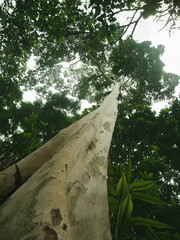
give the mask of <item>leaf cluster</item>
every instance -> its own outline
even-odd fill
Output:
[[[179,154],[179,100],[176,99],[169,108],[164,109],[157,115],[152,111],[150,107],[139,105],[132,111],[125,108],[121,105],[112,141],[110,153],[111,164],[109,167],[108,184],[111,192],[111,186],[116,186],[122,173],[126,174],[126,167],[127,169],[129,159],[132,159],[133,166],[131,179],[134,181],[157,181],[159,185],[155,184],[151,189],[151,195],[159,197],[160,195],[162,200],[168,203],[168,206],[158,207],[154,204],[152,208],[146,203],[138,203],[137,199],[133,201],[134,206],[133,211],[134,216],[141,216],[144,218],[151,217],[167,223],[175,227],[177,231],[166,231],[166,235],[158,231],[159,238],[162,239],[167,235],[167,239],[174,239],[178,238],[179,220],[178,222],[179,210],[179,162],[178,158]],[[145,230],[140,229],[137,227],[135,236],[145,234]],[[111,218],[112,226],[116,225],[112,217]],[[141,197],[139,195],[135,194],[136,196]]]
[[[151,204],[160,205],[166,205],[166,203],[161,200],[156,196],[152,196],[151,194],[147,192],[150,189],[155,185],[155,181],[140,181],[130,184],[131,175],[132,171],[131,161],[130,160],[126,174],[123,173],[117,185],[116,192],[111,189],[110,193],[109,202],[110,209],[113,214],[113,218],[116,218],[115,233],[114,239],[125,239],[125,233],[128,228],[128,236],[130,233],[131,226],[144,226],[147,232],[151,235],[152,239],[159,239],[153,228],[173,228],[166,224],[153,219],[146,218],[140,217],[132,216],[133,210],[133,199],[143,201]],[[135,232],[135,229],[133,228]]]

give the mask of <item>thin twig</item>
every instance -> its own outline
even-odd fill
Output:
[[[81,60],[77,60],[77,61],[71,64],[66,68],[64,69],[67,69],[71,67],[79,62],[81,62]]]
[[[94,61],[101,72],[104,76],[104,77],[110,81],[115,84],[117,82],[113,80],[105,74],[100,65],[98,61],[94,59],[91,55],[89,55],[90,59]]]
[[[164,10],[158,11],[156,12],[161,14],[165,12],[168,12],[170,10],[167,8]]]
[[[133,97],[131,93],[130,95],[130,93],[126,86],[124,86],[124,88],[130,97]]]
[[[134,20],[134,19],[138,11],[136,10],[131,18],[130,22],[128,24],[124,25],[122,27],[126,27],[126,30],[123,32],[123,36],[128,30],[130,26],[130,25],[137,24],[138,19],[137,20]],[[134,21],[133,20],[134,20]]]
[[[126,86],[126,83],[131,79],[128,78],[123,84]]]
[[[126,9],[120,10],[116,12],[113,12],[113,15],[115,15],[122,12],[134,11],[138,11],[143,9],[143,7],[140,7],[140,8]]]
[[[158,32],[162,31],[170,22],[171,21],[171,17],[169,15],[169,17],[165,24]]]
[[[140,15],[136,22],[130,35],[131,38],[132,36],[133,35],[135,30],[137,26],[137,25],[142,17],[142,15]]]

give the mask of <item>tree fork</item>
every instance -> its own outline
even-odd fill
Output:
[[[114,89],[110,95],[106,97],[101,107],[92,112],[66,129],[61,131],[57,136],[61,136],[61,132],[68,133],[63,135],[65,140],[57,147],[44,165],[42,166],[0,207],[0,235],[2,240],[54,239],[79,240],[91,239],[96,240],[104,239],[111,240],[109,221],[109,215],[107,197],[107,157],[111,141],[117,114],[117,99],[119,92],[119,83],[115,83]],[[21,179],[23,179],[20,167],[19,172]]]

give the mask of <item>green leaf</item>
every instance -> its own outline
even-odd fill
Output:
[[[89,53],[93,52],[93,48],[89,48],[91,49],[88,49],[88,53]]]
[[[131,192],[134,191],[142,191],[150,189],[155,183],[155,181],[141,181],[136,183],[130,184],[129,189]]]
[[[65,41],[65,36],[60,36],[59,38],[59,42],[62,43]]]
[[[152,240],[159,240],[159,237],[158,236],[153,229],[149,226],[145,226],[145,228],[147,232]]]
[[[111,196],[107,198],[109,199],[108,200],[109,208],[111,211],[112,212],[115,214],[117,213],[118,205],[118,200],[114,198]]]
[[[109,19],[111,20],[109,21],[114,22],[118,20],[114,17],[113,17]]]
[[[116,190],[117,193],[120,198],[123,199],[126,194],[127,194],[128,188],[126,178],[127,177],[123,174],[118,183]]]
[[[115,233],[116,237],[119,231],[121,233],[126,225],[127,222],[131,216],[133,209],[133,204],[131,195],[128,193],[125,198],[121,201],[119,201],[118,212],[118,214],[116,224],[116,231],[115,229],[116,235]]]
[[[149,226],[157,228],[164,228],[175,229],[167,224],[151,219],[148,219],[140,217],[134,217],[130,219],[130,224],[133,225]]]
[[[132,170],[132,166],[131,159],[130,158],[128,165],[127,174],[126,175],[127,183],[128,185],[131,177]]]
[[[158,198],[145,193],[139,192],[132,192],[132,197],[138,199],[142,200],[143,201],[148,202],[152,204],[155,204],[166,205],[167,203]]]
[[[133,209],[133,205],[132,198],[130,194],[129,193],[126,197],[126,198],[123,202],[122,207],[123,211],[122,222],[121,224],[123,224],[123,227],[125,225],[127,221],[131,216]]]

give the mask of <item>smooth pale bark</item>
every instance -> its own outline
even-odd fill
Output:
[[[18,188],[30,177],[43,165],[54,156],[57,151],[61,149],[72,135],[73,134],[78,131],[81,126],[80,125],[80,124],[75,123],[65,129],[61,130],[58,134],[45,144],[35,151],[17,163],[4,170],[0,172],[0,203],[2,202],[8,197]]]
[[[107,157],[117,114],[117,99],[119,91],[119,84],[116,83],[112,93],[106,97],[101,107],[75,123],[65,130],[71,134],[65,137],[66,140],[57,147],[52,157],[35,173],[0,207],[0,232],[1,240],[28,240],[32,239],[75,240],[111,240],[109,221],[109,215],[107,197]]]

